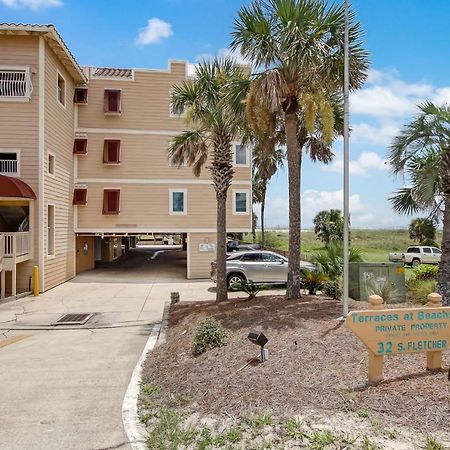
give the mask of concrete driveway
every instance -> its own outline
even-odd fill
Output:
[[[165,302],[170,299],[170,292],[178,290],[182,301],[210,300],[214,298],[214,284],[209,281],[190,281],[185,279],[186,255],[180,250],[171,251],[166,248],[142,247],[110,266],[82,274],[36,298],[31,297],[0,304],[0,449],[16,450],[53,449],[124,449],[129,447],[122,423],[121,412],[123,399],[132,373],[153,326],[161,321]],[[96,313],[84,326],[50,326],[64,313],[89,313]]]
[[[0,305],[0,449],[94,449],[129,448],[122,424],[121,411],[123,398],[133,370],[154,324],[160,322],[165,301],[169,299],[171,290],[181,290],[183,296],[196,297],[195,292],[202,292],[202,297],[212,298],[208,282],[189,282],[184,279],[185,267],[182,251],[159,253],[154,260],[154,250],[145,248],[136,250],[134,255],[111,267],[88,272],[36,298],[29,297]],[[83,326],[55,327],[49,325],[64,313],[93,312],[97,314]]]

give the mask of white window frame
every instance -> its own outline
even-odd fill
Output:
[[[57,75],[56,82],[57,80],[56,87],[56,95],[57,103],[65,109],[66,109],[67,99],[67,81],[66,79],[58,69],[57,71]],[[64,83],[64,103],[61,103],[59,99],[58,82],[59,77],[60,77],[63,79]]]
[[[249,205],[250,194],[250,190],[246,189],[234,189],[232,190],[233,194],[233,215],[248,215],[250,210]],[[239,194],[238,193],[247,195],[246,196],[246,211],[244,212],[236,211],[236,194]]]
[[[49,150],[47,156],[47,174],[51,177],[55,178],[56,170],[56,156],[54,152]],[[51,156],[53,159],[53,172],[54,173],[50,172],[50,160]]]
[[[30,102],[33,90],[33,87],[31,79],[31,71],[29,66],[16,66],[0,65],[0,70],[7,71],[26,71],[26,95],[23,97],[6,97],[0,96],[0,101],[5,102]]]
[[[233,165],[236,167],[250,167],[250,149],[248,145],[242,145],[242,143],[238,142],[234,142],[232,143],[233,147],[233,151],[232,149],[233,157]],[[237,161],[237,155],[236,148],[237,146],[241,146],[245,149],[246,155],[246,163],[244,164],[238,164]]]
[[[47,244],[46,242],[47,250],[46,255],[47,259],[51,259],[55,258],[56,254],[56,227],[55,229],[56,221],[56,208],[54,203],[47,203]],[[54,248],[50,249],[49,242],[50,244],[50,230],[49,211],[49,207],[53,207],[53,218],[52,229],[53,233],[52,246]],[[52,253],[49,252],[52,250]]]
[[[0,148],[0,161],[2,159],[1,154],[6,153],[16,153],[17,168],[16,172],[0,172],[0,174],[12,177],[20,177],[21,175],[21,149]]]
[[[172,215],[187,215],[187,189],[169,189],[169,214]],[[183,193],[183,210],[182,212],[176,211],[173,210],[173,194],[176,193]]]

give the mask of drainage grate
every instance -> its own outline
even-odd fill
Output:
[[[74,313],[70,314],[65,314],[59,318],[59,319],[52,323],[52,325],[82,325],[86,323],[94,314],[92,313]]]

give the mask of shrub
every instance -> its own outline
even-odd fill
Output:
[[[392,283],[388,281],[378,282],[374,280],[367,280],[367,290],[369,295],[378,295],[383,298],[385,304],[389,304],[396,303],[400,301],[404,301],[404,298],[401,297],[400,293],[396,287]]]
[[[270,286],[262,284],[256,284],[251,280],[242,280],[238,283],[234,283],[231,287],[233,291],[240,291],[245,292],[248,296],[248,300],[253,300],[260,291],[266,290],[270,288]]]
[[[316,266],[318,270],[328,276],[332,281],[337,279],[343,274],[343,246],[342,242],[332,241],[327,248],[321,251],[315,253],[312,257],[312,261]],[[349,262],[361,262],[363,261],[361,249],[356,248],[350,248],[349,257]]]
[[[440,248],[440,246],[435,240],[431,239],[425,239],[422,243],[421,241],[421,245],[425,246],[429,246],[433,247]]]
[[[426,264],[422,264],[413,269],[413,273],[409,280],[409,282],[414,282],[417,280],[432,280],[436,279],[437,276],[439,271],[439,267],[435,265]]]
[[[425,304],[427,302],[427,298],[428,294],[435,292],[437,283],[435,280],[430,279],[426,280],[421,280],[419,279],[412,282],[408,282],[408,288],[411,300],[415,303]]]
[[[329,281],[329,277],[321,272],[315,271],[306,271],[301,273],[302,283],[303,288],[308,290],[309,295],[316,295],[317,290],[321,290],[325,283],[325,282]]]
[[[193,344],[193,351],[194,355],[200,355],[208,350],[226,345],[230,336],[230,332],[223,327],[218,321],[212,318],[208,318],[201,321],[198,325],[194,335]]]
[[[333,280],[331,281],[325,282],[322,289],[324,294],[328,297],[330,297],[335,300],[339,300],[342,296],[343,293],[340,284],[341,283],[337,280]]]

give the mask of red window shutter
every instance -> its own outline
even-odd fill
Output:
[[[120,210],[120,189],[105,189],[104,191],[103,210],[103,214],[119,214]]]
[[[86,205],[87,203],[87,188],[75,188],[74,191],[73,204],[76,205]]]
[[[87,139],[83,139],[77,138],[74,140],[73,153],[76,154],[86,154],[87,152]]]
[[[105,90],[104,97],[104,112],[120,113],[121,111],[121,91],[119,90]]]
[[[88,101],[88,92],[87,88],[81,87],[76,87],[74,93],[74,103],[81,104],[86,104]]]
[[[103,163],[114,164],[120,164],[120,148],[121,140],[104,140]]]

